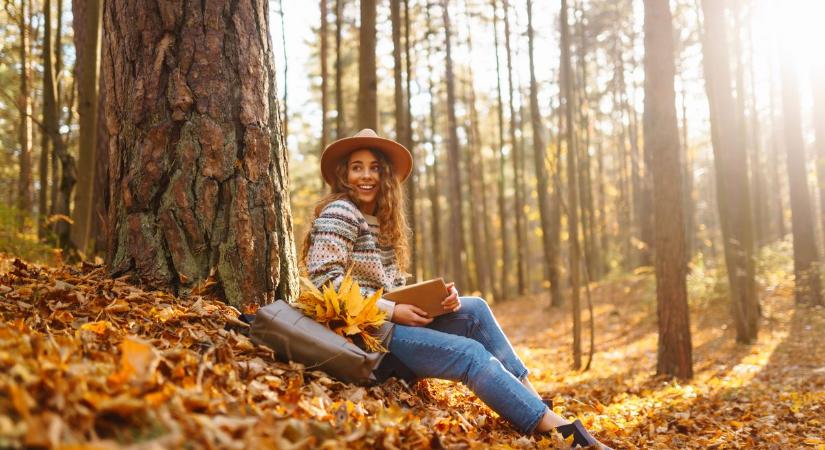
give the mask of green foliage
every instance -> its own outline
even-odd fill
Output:
[[[689,264],[689,272],[687,276],[687,288],[689,301],[692,306],[707,307],[714,303],[723,303],[728,302],[729,289],[726,269],[724,261],[708,261],[700,251]]]
[[[40,242],[37,237],[35,226],[31,222],[30,218],[26,218],[23,232],[17,231],[17,224],[18,210],[0,202],[0,253],[20,258],[27,261],[45,264],[55,264],[59,259],[59,251],[47,244]]]
[[[793,251],[792,234],[787,234],[784,239],[780,240],[761,248],[758,252],[756,264],[756,277],[758,284],[769,289],[775,287],[785,280],[793,275]]]

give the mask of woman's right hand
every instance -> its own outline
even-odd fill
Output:
[[[424,310],[416,306],[408,304],[396,304],[392,316],[392,321],[398,324],[410,326],[425,326],[432,322],[433,318],[429,318]]]

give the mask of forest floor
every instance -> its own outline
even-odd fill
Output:
[[[231,308],[202,294],[183,299],[135,288],[122,279],[108,279],[103,268],[91,265],[51,268],[0,256],[0,448],[262,448],[566,448],[559,438],[522,437],[460,384],[441,381],[420,382],[413,386],[393,380],[377,387],[360,387],[337,382],[320,373],[275,361],[268,350],[254,345],[238,331],[242,329]],[[529,296],[494,305],[494,311],[528,368],[538,390],[554,398],[556,413],[579,417],[596,436],[617,449],[825,448],[825,309],[794,306],[791,282],[786,273],[774,274],[760,283],[763,316],[758,343],[749,346],[736,344],[718,276],[694,270],[691,276],[691,321],[695,378],[688,382],[655,377],[657,339],[654,279],[650,273],[639,273],[596,283],[591,288],[596,320],[596,353],[589,371],[572,371],[570,308],[547,309],[548,296]],[[585,362],[589,339],[585,333]]]

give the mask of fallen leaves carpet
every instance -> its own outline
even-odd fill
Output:
[[[559,448],[563,442],[521,436],[462,386],[442,381],[421,382],[412,387],[395,380],[373,388],[347,385],[301,367],[278,362],[269,350],[253,345],[241,332],[245,326],[236,319],[237,312],[219,301],[199,295],[182,298],[134,287],[122,279],[109,279],[101,266],[51,268],[6,260],[0,286],[0,448],[391,448]],[[669,381],[653,375],[656,355],[655,299],[651,298],[652,278],[640,274],[598,286],[593,291],[597,327],[595,359],[589,372],[570,371],[570,309],[546,309],[543,295],[496,304],[493,310],[531,371],[535,386],[554,399],[556,413],[580,417],[596,435],[616,448],[825,448],[822,431],[825,408],[825,309],[794,307],[788,282],[771,286],[763,294],[763,319],[759,341],[752,346],[735,345],[724,302],[697,302],[691,306],[696,378],[688,382]]]

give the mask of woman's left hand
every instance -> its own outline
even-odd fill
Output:
[[[458,311],[461,307],[461,303],[458,294],[457,290],[455,288],[455,282],[450,282],[446,284],[447,289],[451,294],[441,302],[441,304],[444,310],[452,312]]]

